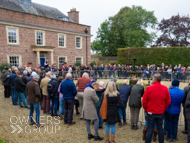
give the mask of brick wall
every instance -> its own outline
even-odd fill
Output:
[[[7,55],[21,55],[22,57],[22,65],[28,64],[29,61],[32,61],[34,67],[36,67],[36,52],[33,52],[31,46],[36,44],[35,43],[35,30],[40,30],[37,28],[35,29],[22,27],[22,25],[18,26],[14,26],[19,28],[19,45],[7,45],[6,26],[8,26],[9,25],[0,24],[0,62],[2,63],[7,62]],[[81,36],[82,38],[82,49],[76,49],[75,42],[75,37],[79,35],[75,34],[66,34],[66,48],[58,48],[58,33],[63,33],[64,35],[64,32],[54,32],[47,30],[45,30],[45,46],[50,46],[55,47],[54,50],[54,62],[58,63],[58,56],[67,56],[67,60],[68,64],[74,64],[75,62],[75,57],[78,56],[83,57],[83,64],[86,64],[86,36]],[[0,19],[26,23],[44,26],[62,29],[70,30],[78,32],[84,32],[86,26],[78,24],[67,22],[57,20],[34,15],[17,12],[12,11],[3,9],[0,9]],[[90,63],[91,59],[91,46],[90,37],[87,37],[88,55],[88,63]],[[51,53],[49,52],[41,52],[45,54],[46,54],[46,60],[52,61],[51,60]],[[90,31],[90,26],[87,26],[88,28],[89,33]]]

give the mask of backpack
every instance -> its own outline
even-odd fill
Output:
[[[48,83],[47,88],[48,96],[52,97],[53,96],[56,85],[55,85],[57,81],[55,80],[50,80]]]

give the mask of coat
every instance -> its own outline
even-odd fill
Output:
[[[46,77],[41,80],[40,87],[42,90],[42,94],[46,96],[48,96],[47,87],[48,83],[51,79],[50,78],[46,76]]]
[[[118,109],[122,107],[123,105],[119,94],[115,97],[109,97],[108,93],[107,95],[107,102],[108,106],[107,111],[107,116],[106,123],[110,124],[114,124],[120,121],[120,117],[118,111]]]
[[[184,106],[185,108],[185,117],[188,119],[190,119],[190,92],[188,92]]]
[[[6,86],[10,86],[9,82],[8,81],[9,77],[11,73],[7,70],[3,69],[1,77],[2,84]]]
[[[14,87],[15,91],[19,93],[20,92],[24,92],[25,88],[25,85],[22,79],[23,78],[21,78],[17,76],[14,81]]]
[[[180,113],[181,109],[181,104],[183,99],[184,93],[185,92],[177,87],[172,87],[169,91],[171,98],[171,104],[169,106],[166,110],[167,113],[175,115]]]
[[[98,109],[100,107],[100,103],[103,96],[104,96],[105,88],[101,89],[98,89],[96,92],[97,95],[99,99],[99,101],[95,104]]]
[[[17,74],[16,73],[12,73],[9,77],[8,81],[12,89],[13,87],[14,89],[14,80],[17,76]]]
[[[141,85],[137,84],[133,86],[131,92],[129,102],[129,106],[132,107],[136,107],[141,108],[142,107],[141,98],[143,96],[144,92],[144,87]]]
[[[121,99],[121,100],[124,105],[127,104],[128,98],[130,96],[131,88],[129,85],[123,84],[121,86],[120,84],[119,91]]]
[[[31,81],[27,83],[25,90],[26,94],[28,97],[28,101],[30,104],[34,104],[40,102],[41,98],[40,88],[38,82],[32,79]]]
[[[184,95],[182,103],[183,107],[184,107],[186,100],[187,95],[190,90],[190,84],[184,88]]]
[[[95,104],[96,103],[100,100],[99,99],[96,94],[96,91],[92,88],[94,87],[90,86],[86,88],[85,87],[83,98],[83,106],[82,113],[82,117],[87,120],[94,120],[98,119],[97,113],[96,109]]]

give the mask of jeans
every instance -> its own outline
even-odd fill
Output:
[[[22,106],[21,103],[22,101],[23,103],[25,108],[26,107],[27,107],[25,100],[25,96],[24,92],[17,92],[19,104],[20,108]]]
[[[107,79],[107,75],[105,75],[105,79]]]
[[[164,114],[147,114],[148,127],[147,134],[146,138],[145,143],[151,143],[153,133],[154,127],[154,123],[156,120],[157,126],[158,131],[159,143],[164,143],[164,131],[162,126],[163,122]]]
[[[190,119],[187,119],[188,129],[188,142],[186,143],[190,143]]]
[[[53,109],[54,111],[54,115],[57,115],[57,111],[58,107],[59,98],[51,98],[52,103],[51,106],[51,114],[53,114]]]
[[[24,93],[26,101],[26,102],[29,106],[28,100],[28,97],[24,91]]]
[[[95,136],[96,136],[100,135],[98,134],[98,130],[99,124],[98,126],[99,122],[97,118],[96,120],[93,120],[94,126]],[[92,120],[86,120],[86,129],[88,134],[92,134],[91,131],[90,127],[91,121]]]
[[[17,104],[18,98],[17,100],[18,96],[14,88],[11,88],[12,94],[12,102],[13,104]]]
[[[116,78],[116,72],[113,72],[113,77]]]
[[[36,112],[36,121],[35,119],[36,125],[38,125],[40,121],[39,122],[40,118],[40,102],[37,103],[33,104],[30,104],[30,117],[29,115],[30,122],[33,122],[34,120],[33,118],[34,108]]]
[[[77,96],[79,102],[79,106],[80,118],[82,118],[82,114],[83,102],[83,96],[84,92],[79,92],[78,91]]]
[[[99,126],[103,126],[103,119],[101,118],[99,113],[100,107],[96,107],[98,117],[99,121]]]
[[[9,98],[10,96],[11,90],[10,86],[4,85],[4,96],[5,98]]]
[[[167,131],[168,131],[167,138],[170,139],[176,139],[177,137],[178,123],[179,118],[179,114],[172,114],[166,113],[167,118],[168,122],[168,126]]]
[[[120,120],[119,124],[122,124],[122,119],[123,117],[123,122],[126,122],[126,104],[123,104],[123,107],[118,109],[119,114],[120,118]]]
[[[74,102],[74,99],[64,99],[64,122],[69,124],[72,123],[73,117]]]
[[[148,127],[148,125],[147,116],[145,112],[145,125],[143,126]],[[154,124],[154,128],[156,128],[157,130],[157,125],[155,120]]]
[[[44,95],[43,96],[43,112],[46,113],[46,112],[49,113],[50,111],[50,98],[48,96]]]
[[[111,126],[111,134],[114,135],[115,135],[115,124],[110,124],[106,123],[106,131],[105,129],[106,134],[109,134],[110,128]]]
[[[185,128],[185,132],[188,132],[188,125],[187,121],[185,108],[183,106],[183,112],[184,118],[185,127],[184,130]]]
[[[64,103],[63,97],[59,97],[59,102],[60,108],[59,110],[60,118],[64,112],[64,105],[63,101]]]

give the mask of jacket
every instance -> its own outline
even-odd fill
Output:
[[[96,104],[99,100],[99,99],[96,94],[96,91],[92,88],[94,87],[90,86],[86,88],[85,89],[84,91],[83,102],[82,117],[85,119],[90,120],[94,120],[98,119],[97,111],[95,106],[95,102]]]
[[[171,103],[167,109],[166,110],[167,113],[172,114],[179,114],[181,110],[181,104],[183,99],[184,93],[185,92],[177,87],[172,87],[169,91],[171,99]]]
[[[101,89],[98,89],[96,92],[96,94],[99,99],[99,101],[95,104],[98,109],[100,106],[100,102],[103,96],[104,96],[105,88]]]
[[[53,91],[50,93],[48,93],[48,96],[52,98],[59,98],[58,88],[59,84],[57,79],[51,79],[48,84],[51,83],[52,85]]]
[[[78,88],[78,92],[84,92],[85,86],[90,83],[91,83],[91,79],[86,77],[82,77],[78,79],[77,84]]]
[[[63,95],[63,98],[66,99],[74,99],[75,95],[76,97],[77,92],[74,82],[71,80],[68,79],[64,80],[61,84],[60,91]]]
[[[33,79],[31,81],[27,83],[25,90],[26,94],[28,97],[28,101],[30,104],[34,104],[40,102],[41,97],[40,88],[38,82]]]
[[[119,94],[115,97],[109,97],[108,93],[107,95],[107,105],[108,103],[107,107],[108,105],[107,112],[107,116],[106,123],[110,124],[114,124],[120,121],[120,117],[118,112],[118,108],[121,108],[123,105]]]
[[[28,82],[29,77],[24,75],[22,78],[23,81],[26,85]]]
[[[23,81],[20,77],[17,76],[14,81],[14,87],[15,91],[19,93],[20,92],[24,92],[25,88],[25,85]]]
[[[184,106],[185,108],[185,117],[188,119],[190,119],[190,92],[188,92]]]
[[[187,95],[190,90],[190,84],[184,88],[184,95],[182,103],[183,107],[184,107]]]
[[[143,96],[144,92],[144,87],[142,85],[136,84],[132,87],[132,88],[129,101],[129,106],[132,107],[136,107],[141,108],[142,107],[141,98]]]
[[[48,83],[51,79],[50,78],[46,76],[46,77],[41,80],[40,87],[42,90],[42,94],[46,96],[48,96],[47,87]]]
[[[10,86],[9,82],[8,81],[9,77],[11,73],[7,70],[3,69],[1,77],[2,84],[6,86]]]
[[[153,114],[163,114],[168,107],[170,105],[171,101],[170,95],[167,87],[163,85],[160,84],[160,82],[156,82],[152,85],[147,87],[143,96],[143,97],[142,101],[144,110]]]
[[[92,82],[88,84],[84,87],[86,88],[90,86],[95,82],[97,81],[90,81]]]
[[[131,89],[131,87],[130,86],[125,84],[121,84],[119,88],[119,92],[120,94],[121,100],[124,105],[127,104],[128,99],[130,95]]]
[[[14,80],[17,76],[17,74],[16,73],[12,73],[9,77],[8,81],[12,89],[13,87],[14,89]]]

